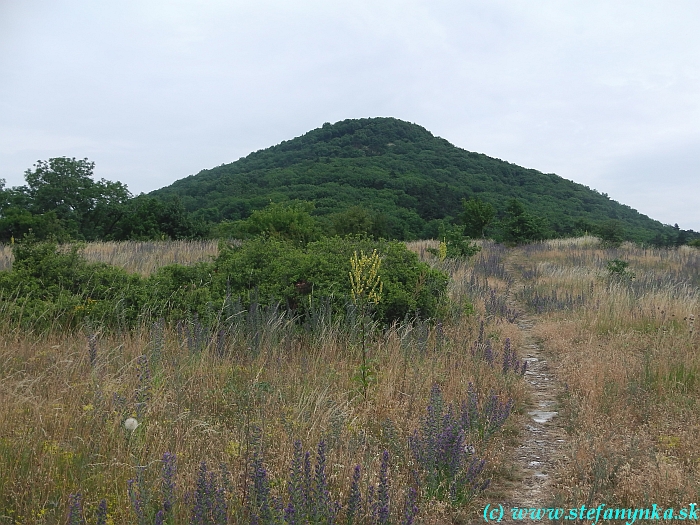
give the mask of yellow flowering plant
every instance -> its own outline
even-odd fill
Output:
[[[381,298],[383,286],[379,273],[381,261],[376,249],[368,257],[362,250],[359,257],[356,250],[350,260],[351,270],[349,273],[353,300],[355,304],[363,307],[368,303],[378,304]]]
[[[353,303],[359,308],[362,331],[362,361],[352,380],[359,382],[365,401],[367,398],[368,388],[370,384],[376,380],[372,365],[367,358],[366,335],[366,324],[369,306],[379,304],[382,295],[383,285],[379,272],[381,265],[381,258],[375,249],[370,256],[361,251],[359,257],[356,250],[350,260],[351,269],[349,273]]]

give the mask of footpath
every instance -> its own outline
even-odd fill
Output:
[[[517,353],[528,362],[525,378],[529,386],[534,403],[527,411],[527,421],[522,431],[523,438],[521,444],[516,450],[513,460],[521,474],[523,480],[516,485],[508,499],[498,504],[503,505],[504,513],[500,523],[506,524],[532,522],[530,519],[513,520],[511,509],[532,509],[553,507],[553,494],[554,474],[558,462],[562,460],[562,452],[566,439],[566,433],[561,426],[558,411],[558,399],[565,387],[557,381],[542,349],[535,339],[533,329],[536,318],[525,316],[518,319],[517,324],[523,335],[523,342]],[[523,313],[524,307],[515,301],[515,291],[522,285],[518,271],[514,269],[512,255],[506,266],[514,281],[510,288],[509,307]],[[552,523],[549,519],[543,516],[542,523]]]

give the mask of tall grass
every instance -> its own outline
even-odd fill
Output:
[[[487,302],[503,294],[509,284],[495,275],[502,253],[495,246],[491,266],[471,263],[443,263],[455,277],[444,319],[405,322],[382,328],[376,326],[367,333],[367,351],[373,379],[365,396],[355,378],[360,364],[361,332],[352,317],[333,319],[319,300],[316,310],[302,323],[274,305],[256,305],[246,310],[231,304],[221,325],[207,328],[195,318],[168,325],[159,321],[130,332],[103,334],[90,331],[69,335],[49,331],[41,335],[14,333],[0,342],[0,523],[57,523],[104,520],[114,524],[166,522],[187,523],[205,511],[212,521],[225,503],[229,523],[249,523],[252,515],[263,515],[263,501],[287,501],[295,478],[289,475],[301,451],[310,451],[310,468],[319,468],[323,442],[323,477],[330,498],[343,506],[341,514],[347,518],[351,494],[361,494],[363,503],[356,522],[408,522],[405,513],[417,506],[423,523],[442,523],[470,519],[478,506],[480,490],[493,478],[487,497],[498,493],[510,468],[503,448],[513,446],[517,427],[512,416],[498,432],[483,432],[486,423],[440,434],[473,446],[482,466],[462,461],[474,479],[459,489],[459,504],[450,503],[449,491],[435,489],[436,498],[424,489],[408,440],[415,433],[428,440],[425,417],[437,384],[446,406],[474,399],[479,410],[505,410],[506,403],[513,403],[516,419],[527,399],[521,375],[501,364],[519,344],[519,330],[496,311],[486,312]],[[165,257],[140,248],[138,254],[117,252],[142,245],[120,245],[111,256],[102,244],[85,249],[142,272]],[[213,247],[182,244],[179,248],[195,260]],[[138,420],[134,431],[124,427],[128,417]]]
[[[137,273],[145,276],[149,275],[158,268],[171,264],[191,265],[198,262],[210,260],[218,254],[218,240],[206,240],[204,241],[164,241],[160,242],[148,241],[101,242],[87,243],[81,253],[89,262],[101,262],[122,268],[132,273]],[[11,268],[13,258],[10,245],[0,245],[0,271]]]
[[[521,298],[543,315],[535,330],[552,356],[560,379],[566,383],[567,391],[562,402],[571,439],[567,453],[570,460],[560,471],[560,498],[571,504],[641,505],[680,506],[696,501],[700,495],[700,442],[697,438],[700,418],[700,338],[694,322],[699,313],[698,269],[700,252],[683,248],[673,250],[643,249],[630,245],[607,250],[593,243],[559,243],[548,242],[524,248],[519,260],[523,274],[530,277],[518,292]],[[629,263],[629,272],[610,271],[607,262],[621,260]]]

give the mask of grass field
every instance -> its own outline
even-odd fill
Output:
[[[512,476],[501,450],[516,443],[518,414],[526,401],[521,374],[502,370],[503,351],[507,338],[514,349],[518,344],[518,329],[497,315],[479,315],[489,285],[504,294],[506,283],[490,274],[487,265],[477,271],[467,263],[443,263],[456,278],[450,287],[455,306],[443,323],[407,322],[383,329],[335,320],[320,313],[311,326],[301,326],[283,312],[270,309],[240,313],[243,322],[233,322],[225,333],[210,334],[194,324],[144,326],[133,332],[107,335],[89,331],[75,334],[52,333],[40,339],[14,332],[3,339],[0,349],[1,390],[0,427],[0,523],[62,523],[80,509],[90,523],[98,520],[100,501],[105,500],[109,523],[152,523],[163,503],[163,456],[167,453],[176,457],[177,473],[169,520],[174,523],[188,523],[198,505],[214,505],[219,493],[232,523],[250,521],[250,497],[262,498],[266,490],[283,500],[293,481],[288,479],[297,440],[310,455],[315,491],[321,484],[346,515],[356,466],[360,466],[359,488],[364,502],[356,523],[381,522],[400,522],[418,497],[421,515],[435,523],[470,513],[486,480],[493,478],[493,490],[499,490],[499,480]],[[409,436],[429,440],[425,421],[430,400],[435,415],[443,412],[434,386],[439,385],[446,416],[448,403],[473,400],[471,431],[454,442],[475,446],[471,481],[461,493],[462,506],[449,503],[445,494],[429,500],[410,491],[416,485],[416,453],[409,450]],[[86,247],[87,258],[119,264],[135,272],[147,273],[154,265],[175,260],[192,263],[216,253],[212,244],[126,244],[115,248],[107,243]],[[501,428],[494,411],[512,408],[515,415]],[[267,482],[255,470],[256,451],[263,454]],[[368,356],[367,367],[362,374],[361,350],[364,331]],[[201,486],[203,460],[216,478],[204,477],[210,488]],[[134,431],[123,428],[129,416],[140,422]],[[317,480],[320,459],[324,466],[324,481]],[[493,255],[497,259],[505,253],[497,249]],[[489,341],[488,360],[483,354]]]
[[[567,391],[560,401],[560,422],[569,434],[550,502],[562,505],[684,505],[698,500],[700,340],[694,323],[699,311],[700,250],[646,250],[631,246],[605,250],[592,238],[541,243],[510,249],[484,242],[482,252],[468,261],[436,260],[424,250],[436,245],[426,240],[408,246],[453,276],[443,320],[409,321],[386,327],[330,317],[322,308],[303,324],[273,307],[241,312],[225,328],[212,332],[192,322],[156,323],[123,334],[89,330],[35,336],[0,332],[0,523],[79,523],[78,514],[91,523],[223,523],[223,507],[229,523],[294,523],[290,508],[303,509],[309,522],[326,523],[333,512],[342,523],[474,523],[483,504],[506,499],[518,486],[518,473],[512,462],[532,399],[527,384],[508,356],[511,347],[520,358],[522,339],[510,301],[514,298],[535,323],[534,330]],[[102,243],[85,246],[85,257],[146,275],[164,263],[190,264],[216,256],[216,243]],[[10,266],[8,247],[0,251],[0,265]],[[455,462],[462,478],[451,477],[449,460]],[[124,427],[128,417],[138,420],[134,431]],[[470,423],[455,423],[465,413]],[[362,360],[363,339],[368,361]]]
[[[91,262],[100,262],[123,268],[127,271],[144,275],[149,275],[157,268],[170,264],[177,264],[190,265],[197,262],[209,260],[218,254],[217,241],[189,241],[137,242],[127,241],[125,242],[99,242],[86,244],[82,252],[86,259]],[[0,245],[0,271],[11,268],[13,260],[11,246],[7,245]]]
[[[641,506],[679,506],[698,501],[700,494],[700,443],[698,439],[700,408],[700,338],[695,326],[700,300],[700,251],[686,247],[675,250],[645,250],[630,245],[614,250],[602,250],[594,244],[586,246],[578,243],[550,242],[526,247],[518,257],[523,272],[530,277],[520,293],[521,298],[539,313],[536,331],[555,363],[558,379],[566,384],[568,393],[561,402],[571,440],[567,446],[567,461],[562,465],[557,499],[569,503],[599,503]],[[630,265],[622,271],[611,271],[607,263],[619,259]]]

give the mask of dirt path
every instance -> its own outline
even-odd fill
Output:
[[[515,523],[534,522],[530,519],[512,520],[510,508],[545,508],[552,505],[553,497],[553,475],[561,454],[566,437],[558,416],[558,397],[563,391],[563,386],[557,381],[542,349],[537,343],[533,334],[534,321],[532,316],[525,315],[516,322],[523,335],[523,343],[517,353],[529,363],[525,378],[530,386],[533,404],[527,411],[527,422],[523,431],[522,443],[516,451],[514,460],[522,474],[522,481],[515,489],[504,505],[505,514],[501,523]],[[515,280],[509,297],[510,307],[522,312],[525,308],[514,300],[515,291],[521,286],[519,272],[515,270],[512,262],[506,266]]]

